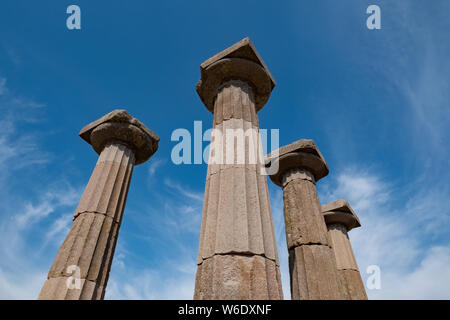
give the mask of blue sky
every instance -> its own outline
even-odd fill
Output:
[[[280,129],[280,146],[303,138],[314,139],[328,163],[331,173],[317,184],[321,203],[342,199],[348,200],[360,217],[362,228],[351,231],[350,236],[363,278],[369,265],[378,265],[381,270],[381,290],[367,290],[371,299],[450,298],[450,176],[449,172],[450,96],[450,37],[450,3],[444,0],[350,1],[176,1],[164,2],[136,1],[41,1],[3,0],[0,8],[0,299],[33,299],[37,297],[58,249],[70,227],[73,214],[98,156],[77,134],[84,125],[117,108],[125,108],[161,137],[159,150],[148,162],[135,168],[106,295],[110,299],[149,299],[192,298],[200,227],[206,165],[174,165],[169,156],[176,143],[169,140],[174,129],[183,128],[193,131],[194,121],[202,121],[204,131],[211,126],[212,116],[202,104],[195,91],[200,62],[247,36],[251,38],[278,84],[269,101],[259,114],[261,128]],[[282,190],[269,182],[285,296],[289,297],[287,256],[283,225]],[[372,3],[381,7],[382,30],[367,30],[365,10]],[[80,5],[82,30],[67,30],[66,25],[66,7],[71,4]]]

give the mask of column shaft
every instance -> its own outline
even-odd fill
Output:
[[[308,170],[291,169],[286,172],[282,178],[286,235],[289,254],[289,261],[291,281],[291,293],[292,299],[339,299],[343,298],[339,283],[335,259],[329,244],[325,222],[321,212],[320,203],[317,194],[314,177]]]
[[[247,83],[237,80],[233,80],[226,83],[220,88],[214,105],[214,128],[221,133],[221,137],[216,136],[212,137],[210,160],[207,173],[198,259],[198,266],[194,299],[282,299],[282,294],[278,258],[266,177],[261,174],[262,162],[258,156],[260,151],[259,128],[252,88]],[[214,158],[224,161],[213,163]]]
[[[103,299],[114,252],[135,160],[134,152],[124,144],[112,142],[107,144],[101,153],[94,170],[74,215],[74,221],[70,231],[59,250],[56,258],[48,274],[48,279],[45,283],[38,299]],[[69,288],[66,284],[69,278],[73,279],[77,277],[74,267],[79,268],[81,284],[81,288]]]
[[[366,300],[367,296],[357,263],[353,251],[348,235],[346,226],[339,224],[330,224],[328,227],[329,236],[336,260],[339,277],[347,298],[354,300]]]

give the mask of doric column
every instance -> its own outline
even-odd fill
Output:
[[[282,299],[282,294],[278,258],[266,177],[262,173],[264,168],[260,142],[257,112],[266,103],[275,84],[271,76],[250,40],[246,38],[201,64],[201,79],[197,85],[197,92],[206,106],[214,115],[214,130],[211,141],[210,152],[205,191],[194,299]]]
[[[358,218],[346,200],[338,200],[321,206],[322,212],[326,223],[331,244],[336,260],[339,277],[347,299],[358,300],[366,300],[367,296],[350,241],[347,232],[354,228],[361,226]]]
[[[343,299],[339,286],[335,259],[328,240],[327,230],[322,213],[316,189],[316,181],[327,175],[329,171],[325,160],[312,140],[300,140],[278,149],[278,158],[268,154],[267,164],[272,164],[278,160],[279,170],[270,176],[272,181],[283,188],[284,210],[286,236],[289,253],[289,262],[292,299]]]
[[[134,166],[148,160],[158,148],[159,137],[136,119],[132,117],[124,110],[116,110],[95,121],[81,129],[80,136],[89,143],[100,156],[75,212],[73,224],[70,231],[59,250],[38,299],[103,299],[116,244],[132,173]]]

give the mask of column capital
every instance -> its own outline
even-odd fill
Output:
[[[97,120],[87,125],[80,131],[79,135],[82,139],[91,144],[94,150],[99,154],[101,153],[108,142],[117,141],[124,143],[132,149],[135,154],[136,161],[135,165],[145,162],[155,153],[158,148],[159,136],[149,129],[142,123],[138,120],[134,118],[125,110],[114,110]]]
[[[324,217],[327,226],[333,224],[339,224],[344,225],[347,231],[349,231],[354,228],[357,228],[361,226],[360,222],[357,216],[347,201],[343,200],[338,200],[321,206],[322,213]]]
[[[201,77],[196,86],[196,90],[205,106],[212,112],[214,112],[214,104],[218,91],[223,84],[230,80],[242,80],[252,86],[255,94],[255,100],[256,112],[264,106],[276,84],[268,69],[249,38],[247,37],[212,57],[203,62],[200,67],[201,71]]]
[[[267,155],[265,160],[266,166],[271,166],[273,161],[274,162],[278,161],[279,167],[278,171],[270,176],[271,180],[278,186],[283,186],[283,176],[289,171],[293,169],[297,169],[309,171],[314,177],[315,181],[317,181],[329,174],[329,170],[326,162],[313,140],[306,139],[302,139],[290,144],[282,147],[268,155]]]

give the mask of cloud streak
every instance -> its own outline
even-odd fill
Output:
[[[331,182],[327,182],[322,191],[320,197],[324,203],[340,199],[348,200],[361,220],[362,228],[352,230],[349,234],[363,278],[368,276],[365,272],[368,266],[377,265],[381,268],[382,286],[381,290],[367,290],[370,299],[417,299],[450,298],[450,293],[440,289],[445,285],[450,287],[450,280],[449,273],[438,268],[446,263],[450,250],[450,244],[447,239],[441,239],[435,244],[426,244],[427,240],[434,236],[438,237],[447,231],[445,226],[438,226],[443,220],[448,221],[450,213],[447,201],[442,201],[442,195],[434,190],[425,188],[414,190],[397,208],[393,204],[398,200],[395,195],[395,186],[386,182],[379,176],[365,169],[354,168],[341,173]],[[436,287],[430,284],[436,283],[436,276],[442,284]]]
[[[18,96],[6,87],[6,79],[0,77],[0,111],[2,115],[0,122],[0,181],[0,256],[0,299],[35,299],[44,283],[48,269],[64,236],[71,222],[71,216],[66,213],[74,210],[81,194],[81,188],[76,188],[59,177],[55,177],[51,185],[47,186],[39,179],[34,178],[36,173],[42,173],[46,171],[45,165],[51,162],[52,155],[40,146],[39,133],[38,129],[29,130],[27,125],[41,122],[40,114],[45,105],[23,97]],[[15,185],[23,186],[28,188],[14,188]],[[27,174],[23,174],[23,169],[28,169]],[[26,192],[22,190],[32,190]]]

